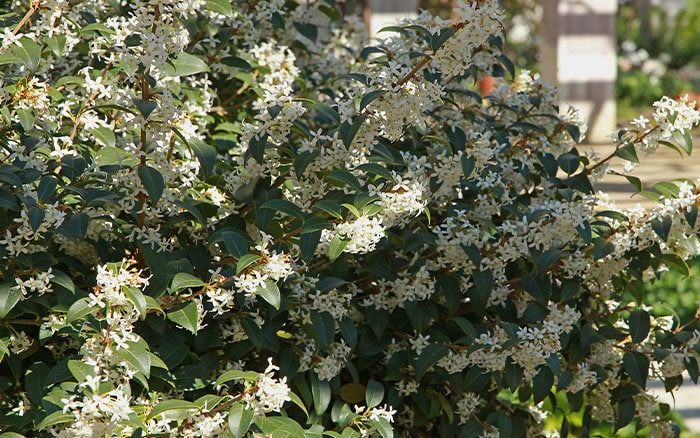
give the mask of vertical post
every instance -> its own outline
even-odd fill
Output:
[[[418,0],[371,0],[371,9],[372,13],[370,23],[370,35],[375,36],[377,31],[386,26],[395,24],[401,19],[407,17],[412,17],[416,16],[418,8]]]
[[[589,128],[586,141],[593,143],[608,141],[616,126],[616,106],[614,95],[616,72],[615,15],[617,10],[617,0],[543,0],[542,51],[542,77],[559,85],[560,105],[563,112],[571,105],[577,107],[588,121]]]

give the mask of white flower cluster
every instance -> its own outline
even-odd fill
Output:
[[[343,240],[348,240],[343,252],[355,254],[364,254],[373,251],[380,240],[385,237],[385,228],[382,223],[382,218],[374,217],[361,216],[353,221],[345,221],[340,223],[334,224],[333,230],[324,229],[322,233],[321,240],[317,251],[321,253],[327,252],[331,241],[338,236]]]
[[[236,290],[245,292],[246,297],[251,298],[255,298],[259,287],[264,287],[266,281],[270,280],[276,282],[285,279],[294,273],[294,269],[290,255],[283,253],[279,253],[274,250],[269,249],[273,240],[272,236],[260,231],[261,237],[261,241],[256,245],[255,249],[260,256],[259,262],[253,267],[234,277]],[[227,291],[215,290],[212,294],[235,294],[235,291]],[[233,304],[233,296],[229,296],[226,300],[227,305]],[[220,302],[225,301],[220,297],[213,295],[213,299]]]
[[[365,297],[362,302],[362,307],[392,310],[403,306],[407,302],[428,300],[435,291],[435,282],[431,277],[430,273],[426,267],[424,265],[414,273],[406,271],[401,273],[399,278],[393,281],[381,280],[377,282],[377,292]]]
[[[274,372],[280,369],[272,363],[272,358],[268,358],[268,366],[264,372],[258,374],[258,378],[255,381],[254,386],[246,388],[243,399],[246,404],[246,409],[250,409],[254,411],[255,416],[262,416],[266,413],[280,411],[284,403],[291,400],[289,395],[290,390],[286,383],[286,376],[279,379],[274,379]]]
[[[438,49],[434,57],[434,63],[446,78],[462,75],[467,69],[474,65],[483,70],[488,70],[494,62],[494,55],[490,53],[484,53],[489,36],[502,34],[501,23],[504,17],[497,1],[491,0],[479,2],[471,2],[460,0],[454,10],[457,23],[454,27],[457,33]]]

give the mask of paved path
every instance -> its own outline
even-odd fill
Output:
[[[662,146],[655,154],[647,156],[639,156],[641,164],[635,171],[634,175],[640,178],[646,190],[656,182],[672,180],[678,178],[686,178],[694,181],[700,177],[700,144],[696,144],[695,154],[688,157],[681,157],[677,151]],[[696,385],[686,376],[683,386],[672,395],[664,391],[663,384],[659,381],[652,381],[649,385],[653,392],[658,395],[661,401],[667,403],[683,417],[686,425],[696,436],[700,438],[700,385]],[[638,203],[646,207],[654,206],[653,202],[641,196],[633,196],[636,190],[625,178],[617,176],[608,176],[600,183],[596,184],[596,190],[601,190],[609,194],[619,207],[624,208],[633,207]],[[592,148],[603,157],[615,151],[613,146],[607,145],[596,145],[594,146],[580,146],[580,152]],[[622,168],[618,163],[617,169]]]

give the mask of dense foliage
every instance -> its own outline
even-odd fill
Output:
[[[102,436],[386,436],[538,436],[561,398],[568,400],[560,434],[568,434],[570,414],[581,417],[579,436],[600,423],[616,429],[633,422],[652,436],[672,436],[667,405],[658,406],[645,389],[650,376],[662,378],[669,391],[681,383],[684,368],[697,381],[700,334],[643,306],[643,281],[668,268],[688,272],[683,258],[694,252],[698,229],[698,196],[693,182],[662,183],[643,193],[660,201],[657,209],[620,211],[593,193],[591,179],[613,171],[643,189],[631,172],[638,155],[664,145],[690,153],[690,130],[700,116],[687,102],[664,98],[655,105],[653,120],[637,119],[632,130],[617,133],[615,155],[629,163],[623,169],[610,169],[611,157],[582,156],[575,147],[585,128],[573,110],[560,117],[555,89],[525,72],[512,83],[504,78],[486,99],[470,90],[481,75],[513,76],[512,64],[502,53],[502,16],[495,1],[459,3],[456,24],[423,14],[368,47],[360,19],[341,16],[332,0],[300,3],[278,0],[82,1],[49,0],[15,4],[3,20],[0,60],[0,429],[5,435]]]

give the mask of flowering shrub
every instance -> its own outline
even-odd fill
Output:
[[[628,173],[640,154],[665,144],[690,153],[690,130],[700,116],[686,101],[660,100],[651,120],[637,119],[633,130],[616,134],[616,155],[632,165],[610,168],[611,157],[584,156],[575,149],[584,127],[573,110],[560,117],[554,88],[523,72],[512,84],[504,79],[487,99],[469,90],[480,74],[513,75],[511,63],[502,54],[501,14],[494,0],[460,4],[456,25],[425,15],[395,28],[375,45],[367,45],[360,20],[342,16],[331,1],[293,2],[280,0],[237,2],[218,0],[112,2],[47,0],[13,5],[14,14],[3,16],[0,55],[0,427],[3,432],[72,436],[370,436],[531,436],[543,433],[543,417],[556,409],[557,393],[566,393],[571,412],[583,411],[583,430],[604,422],[621,428],[633,420],[656,436],[672,435],[667,405],[658,406],[645,389],[648,377],[661,377],[669,391],[681,383],[684,368],[697,381],[700,334],[641,305],[642,282],[668,268],[688,272],[683,258],[693,252],[699,227],[696,188],[692,182],[664,183],[642,193],[660,201],[657,209],[620,211],[593,193],[590,180],[613,171],[643,189],[641,182]],[[566,417],[560,429],[564,436],[571,426]]]

